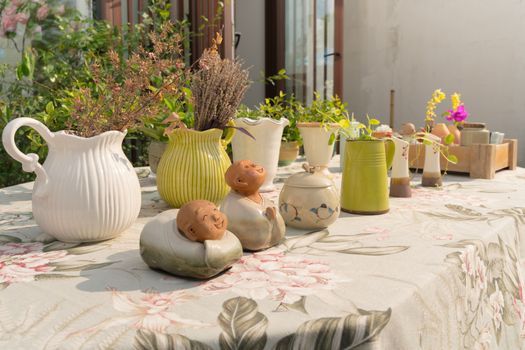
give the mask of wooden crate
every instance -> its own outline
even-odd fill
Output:
[[[464,173],[469,174],[471,178],[493,179],[497,171],[504,169],[514,170],[517,165],[517,139],[505,139],[502,144],[476,144],[469,146],[458,146],[454,145],[449,147],[449,153],[454,155],[459,159],[457,164],[449,163],[447,170],[451,172]],[[415,168],[422,169],[424,164],[424,145],[420,144],[410,145],[409,158],[409,163],[411,168]],[[446,168],[446,159],[441,155],[441,166],[442,170]]]

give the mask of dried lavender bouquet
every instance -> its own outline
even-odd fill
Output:
[[[250,83],[248,76],[248,71],[242,68],[241,62],[227,59],[221,59],[217,49],[218,45],[222,42],[222,38],[218,33],[211,48],[205,50],[199,61],[199,69],[192,74],[191,88],[194,108],[194,129],[200,131],[207,130],[213,128],[224,129],[232,118],[233,118]]]

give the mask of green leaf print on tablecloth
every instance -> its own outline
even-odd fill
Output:
[[[349,314],[343,317],[329,317],[310,320],[299,325],[296,332],[282,338],[273,346],[273,350],[281,350],[332,349],[353,349],[365,344],[372,344],[378,340],[378,336],[390,320],[392,312],[390,308],[385,311],[370,311],[358,309],[358,313]],[[257,302],[252,299],[241,297],[237,297],[226,300],[223,304],[223,310],[217,318],[222,331],[219,337],[220,350],[263,350],[267,343],[267,334],[268,318],[259,311]],[[193,350],[208,350],[212,348],[207,345],[176,333],[171,334],[159,333],[149,330],[138,330],[135,337],[135,350],[166,350],[170,349]]]
[[[161,334],[146,330],[138,330],[136,334],[134,350],[166,350],[170,349],[183,350],[212,350],[212,348],[207,345],[178,334]]]
[[[335,252],[345,254],[365,255],[374,256],[388,255],[400,253],[408,249],[410,246],[376,246],[363,244],[360,239],[369,237],[376,234],[376,232],[367,232],[349,235],[330,235],[329,230],[322,230],[286,239],[283,244],[289,253],[319,255],[324,255]]]
[[[257,350],[263,350],[267,340],[266,331],[268,321],[267,317],[258,311],[258,305],[254,300],[243,297],[237,297],[223,302],[223,310],[218,318],[218,322],[223,331],[220,336],[219,342],[222,350],[248,349]]]
[[[296,333],[287,336],[279,341],[274,350],[283,350],[330,349],[352,349],[366,343],[374,342],[377,336],[388,323],[391,316],[391,309],[384,311],[371,311],[359,310],[360,314],[350,314],[344,317],[338,318],[333,317],[327,318],[322,318],[308,321],[300,325]]]

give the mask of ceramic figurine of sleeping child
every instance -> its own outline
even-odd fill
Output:
[[[158,215],[144,226],[140,239],[140,254],[147,265],[154,269],[159,269],[175,275],[205,279],[213,276],[225,270],[242,257],[242,247],[236,236],[227,230],[228,219],[213,203],[203,200],[195,200],[184,205],[178,210],[168,210]]]
[[[245,250],[256,251],[268,248],[277,244],[283,240],[285,233],[285,224],[281,215],[272,201],[264,197],[259,193],[259,189],[264,182],[266,175],[265,169],[249,160],[242,160],[233,163],[228,169],[225,175],[226,182],[232,189],[221,205],[221,211],[225,213],[228,218],[228,230],[237,236]]]

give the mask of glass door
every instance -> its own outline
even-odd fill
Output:
[[[340,65],[342,65],[340,47],[341,24],[337,23],[340,17],[336,12],[342,12],[342,1],[334,0],[285,0],[284,17],[284,67],[290,79],[285,82],[285,89],[287,93],[294,93],[299,100],[307,103],[311,102],[315,91],[323,97],[329,97],[336,94],[341,96],[342,92]]]

